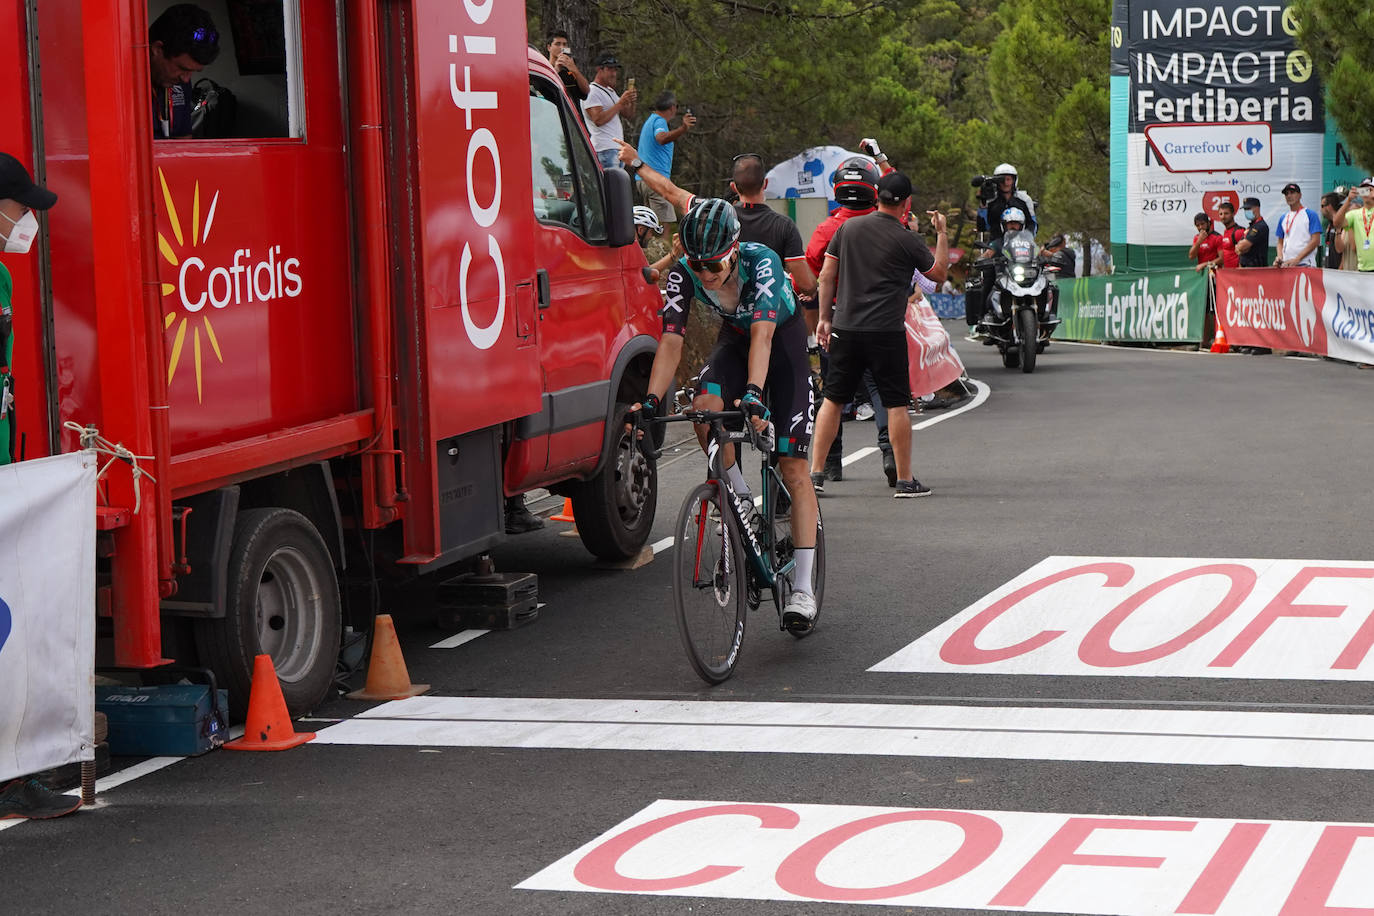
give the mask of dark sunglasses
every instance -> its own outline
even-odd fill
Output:
[[[217,43],[218,37],[217,31],[211,28],[201,27],[197,27],[190,35],[191,42],[197,44],[213,44]]]
[[[727,268],[728,255],[717,259],[711,260],[707,260],[689,259],[687,263],[690,269],[695,272],[708,271],[713,274],[724,272]]]

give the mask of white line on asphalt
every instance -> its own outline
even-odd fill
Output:
[[[989,385],[979,380],[971,378],[967,381],[975,387],[977,393],[970,402],[940,415],[918,423],[912,426],[913,431],[929,428],[929,427],[982,405],[989,398],[991,389]]]
[[[468,629],[460,632],[454,635],[444,639],[430,646],[431,649],[449,649],[454,648],[471,641],[489,632],[487,629]]]
[[[652,544],[650,548],[653,554],[655,555],[670,548],[675,542],[675,538],[670,536]]]
[[[1160,709],[1000,707],[886,704],[418,697],[387,703],[317,733],[316,744],[597,749],[608,750],[794,753],[1053,760],[1374,770],[1374,716]]]

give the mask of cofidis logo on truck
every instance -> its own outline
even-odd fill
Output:
[[[159,255],[175,271],[176,281],[160,284],[165,303],[164,328],[173,335],[168,362],[168,385],[175,377],[186,351],[188,332],[195,371],[198,403],[202,400],[204,360],[201,336],[219,364],[225,362],[212,319],[213,311],[298,297],[302,290],[299,259],[284,255],[281,244],[233,239],[226,243],[211,239],[221,195],[216,189],[204,209],[199,179],[194,184],[189,201],[182,199],[180,208],[162,169],[158,170],[165,220],[158,233]],[[171,230],[169,239],[162,229]],[[184,223],[182,213],[190,216]]]

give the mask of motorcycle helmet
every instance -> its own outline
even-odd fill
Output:
[[[709,198],[700,201],[683,216],[679,224],[679,235],[682,246],[689,259],[707,261],[716,259],[727,253],[737,243],[740,232],[740,224],[735,210],[727,201],[717,198]]]
[[[1019,182],[1017,169],[1009,163],[1002,163],[996,167],[993,173],[993,177],[1000,180],[1003,176],[1011,176],[1013,180],[1012,186],[1014,192]]]
[[[663,228],[656,214],[650,207],[639,205],[633,208],[634,223],[638,226],[648,228],[656,235],[662,236]]]
[[[1017,222],[1021,224],[1022,229],[1025,225],[1025,213],[1018,207],[1009,207],[1002,213],[1002,227],[1004,232],[1010,231],[1008,228],[1008,223],[1013,222]]]
[[[851,209],[871,209],[877,206],[877,186],[880,175],[877,168],[870,160],[864,157],[855,156],[847,159],[839,165],[832,175],[836,201],[842,206]]]

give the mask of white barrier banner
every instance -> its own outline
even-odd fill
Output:
[[[93,453],[79,452],[0,466],[0,781],[73,762],[93,759],[95,587],[95,491],[97,459]]]

